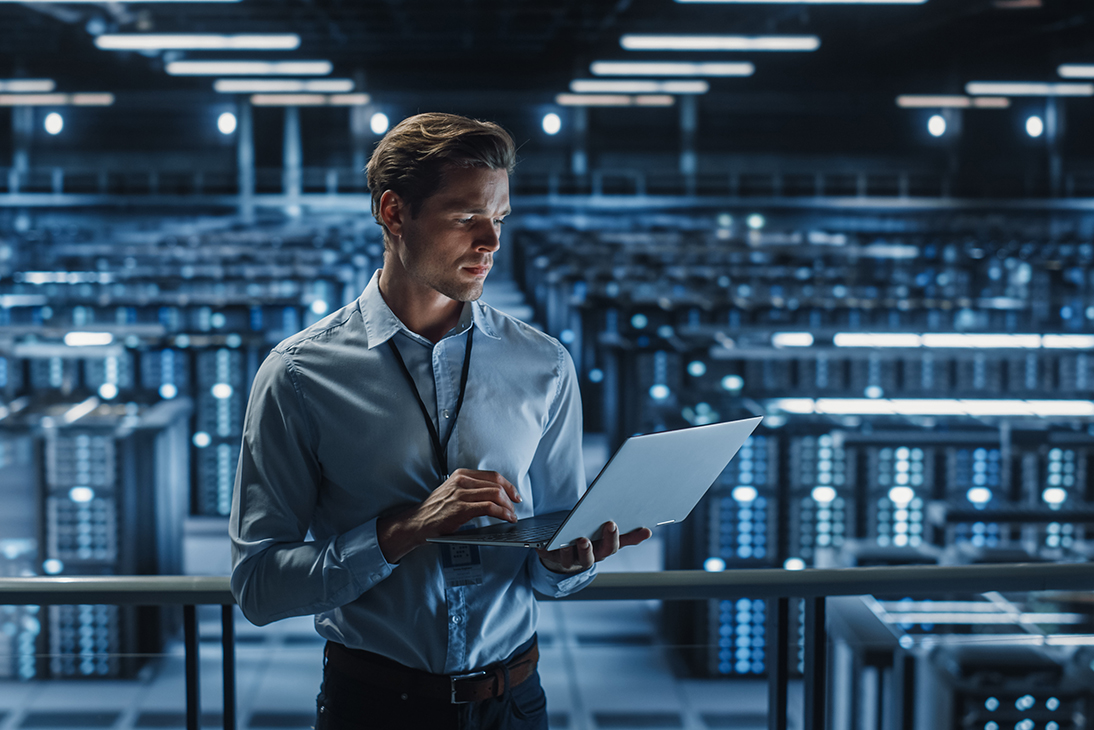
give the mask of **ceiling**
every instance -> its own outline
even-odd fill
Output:
[[[60,4],[44,3],[0,3],[0,75],[56,78],[59,91],[211,91],[212,78],[169,77],[162,69],[166,59],[243,58],[243,52],[136,53],[97,50],[92,36],[104,32],[196,33],[295,32],[303,39],[298,51],[245,55],[273,59],[328,59],[334,63],[333,76],[359,79],[359,89],[373,95],[440,92],[481,96],[500,93],[530,94],[549,102],[575,78],[589,78],[589,63],[595,60],[750,60],[757,68],[752,78],[711,79],[710,103],[756,93],[784,95],[788,108],[814,103],[818,94],[892,96],[903,93],[962,93],[965,82],[976,80],[1058,80],[1055,67],[1062,62],[1094,62],[1094,5],[1087,0],[929,0],[923,5],[685,4],[664,0],[274,0],[247,0],[237,3]],[[620,48],[621,33],[661,33],[808,34],[820,37],[820,49],[810,53],[730,52],[631,52]]]

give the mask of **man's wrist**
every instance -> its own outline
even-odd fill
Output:
[[[378,546],[388,563],[395,564],[424,542],[412,526],[412,522],[408,513],[401,514],[377,519],[376,529]]]

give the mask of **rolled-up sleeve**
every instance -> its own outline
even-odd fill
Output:
[[[322,476],[316,453],[316,433],[287,353],[274,350],[262,364],[254,380],[245,419],[242,445],[235,483],[229,528],[232,547],[231,589],[246,618],[260,626],[282,618],[324,612],[349,603],[390,574],[394,567],[386,561],[378,544],[375,519],[326,540],[307,540],[308,532]]]
[[[558,344],[557,381],[544,432],[530,467],[529,472],[537,513],[542,514],[572,509],[586,488],[582,448],[582,409],[576,371],[569,353]],[[592,581],[596,574],[596,565],[578,574],[562,574],[551,571],[544,567],[535,551],[529,551],[529,570],[533,588],[541,594],[552,597],[560,597],[576,592]]]

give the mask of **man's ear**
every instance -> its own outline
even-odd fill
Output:
[[[383,224],[390,234],[394,236],[400,236],[403,221],[408,212],[403,200],[393,190],[387,190],[381,196],[379,204],[379,216]]]

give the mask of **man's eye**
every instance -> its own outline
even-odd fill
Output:
[[[502,219],[495,219],[494,222],[495,225],[502,225],[506,222]]]

